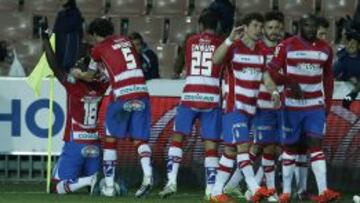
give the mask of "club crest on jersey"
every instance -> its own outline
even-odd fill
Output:
[[[143,101],[139,100],[131,100],[124,103],[123,108],[124,110],[129,112],[136,111],[143,111],[145,108],[145,103]]]
[[[88,145],[84,147],[81,151],[83,157],[90,158],[94,158],[99,157],[100,153],[99,147],[94,145]]]

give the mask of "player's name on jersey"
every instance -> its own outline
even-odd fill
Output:
[[[116,43],[112,45],[112,48],[115,50],[119,50],[117,49],[132,47],[131,43],[128,41],[117,41]]]
[[[187,94],[183,95],[183,100],[190,101],[198,101],[211,102],[215,102],[215,98],[216,99],[214,96],[210,96],[197,94]]]
[[[82,132],[75,132],[73,133],[73,137],[76,141],[77,139],[82,140],[97,140],[99,138],[98,133],[94,133]]]
[[[192,51],[210,52],[214,52],[215,51],[215,47],[214,45],[206,44],[193,44],[192,47]]]
[[[120,95],[131,94],[131,93],[140,92],[147,92],[148,90],[146,86],[144,85],[138,85],[134,86],[128,86],[120,89],[119,91]]]

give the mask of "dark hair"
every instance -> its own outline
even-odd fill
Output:
[[[318,17],[315,15],[311,13],[307,13],[305,14],[300,18],[299,23],[300,26],[304,26],[302,25],[306,22],[304,21],[311,20],[315,21],[315,22],[318,26]]]
[[[139,40],[142,45],[144,42],[143,38],[140,33],[136,32],[134,32],[130,34],[129,37],[130,40]]]
[[[217,28],[218,23],[219,19],[219,15],[215,12],[212,10],[205,8],[207,9],[203,9],[201,13],[199,18],[198,23],[203,25],[204,29],[207,29],[216,30]]]
[[[3,40],[1,41],[0,42],[0,62],[3,62],[5,59],[7,55],[7,42]]]
[[[106,37],[112,35],[114,32],[114,27],[111,21],[107,19],[103,18],[97,18],[93,20],[88,27],[87,32],[92,35],[95,34],[102,37]]]
[[[246,14],[242,19],[242,24],[244,25],[248,25],[254,20],[259,21],[257,22],[262,22],[262,23],[264,22],[264,18],[263,15],[259,14],[261,13],[255,12],[251,12],[253,13]]]
[[[284,24],[284,18],[285,18],[283,13],[278,11],[269,11],[271,12],[266,12],[264,16],[264,21],[266,22],[271,21],[273,20],[278,21],[283,24]]]
[[[328,20],[326,18],[322,16],[318,16],[317,19],[318,28],[319,27],[329,28],[330,25]]]

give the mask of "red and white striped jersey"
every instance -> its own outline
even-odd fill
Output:
[[[136,51],[133,44],[127,37],[118,35],[119,36],[114,35],[106,38],[105,40],[99,43],[93,48],[92,53],[92,57],[94,61],[102,63],[105,68],[107,73],[114,98],[123,100],[134,99],[138,98],[149,97],[148,91],[142,70],[140,66],[138,53]]]
[[[274,104],[271,98],[272,98],[272,96],[267,90],[263,82],[260,85],[258,98],[257,101],[257,107],[261,109],[275,110]],[[268,47],[263,41],[259,41],[259,46],[261,46],[263,50],[263,52],[265,56],[265,62],[266,64],[270,62],[272,60],[275,49],[275,47]],[[277,88],[280,93],[283,91],[284,86],[282,85],[278,85]]]
[[[231,66],[227,72],[227,77],[228,91],[226,99],[226,112],[230,112],[236,110],[249,115],[254,115],[256,112],[256,106],[258,94],[259,89],[265,65],[265,61],[262,49],[257,43],[254,50],[249,49],[247,46],[240,41],[235,41],[231,47],[229,47],[228,51],[225,57],[225,62],[231,62]]]
[[[213,52],[220,46],[223,41],[223,38],[217,35],[206,32],[197,34],[189,38],[186,43],[185,59],[186,71],[187,75],[185,84],[181,98],[181,104],[192,108],[205,109],[220,107],[220,85],[221,65],[216,65],[212,63]]]
[[[67,92],[67,115],[65,131],[63,140],[66,142],[72,141],[83,143],[88,143],[99,142],[98,129],[97,122],[99,107],[102,98],[109,84],[98,81],[88,83],[80,81],[78,81],[74,84],[67,81],[61,81]]]
[[[320,40],[310,43],[299,36],[295,36],[285,40],[277,46],[273,59],[268,65],[271,71],[277,71],[281,69],[283,70],[286,82],[284,91],[285,97],[285,107],[289,109],[298,110],[323,107],[325,102],[327,103],[331,101],[333,90],[333,77],[331,68],[333,57],[333,53],[331,47],[324,41]],[[303,93],[303,99],[295,99],[290,89],[286,86],[291,83],[295,83],[299,84]]]

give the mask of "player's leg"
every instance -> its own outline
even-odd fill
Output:
[[[298,111],[284,111],[284,130],[282,138],[281,136],[281,140],[283,147],[283,152],[281,156],[282,158],[282,169],[283,189],[282,194],[279,198],[279,202],[285,203],[290,201],[292,185],[292,181],[295,170],[295,164],[297,149],[296,143],[299,142],[301,130],[302,130],[302,121],[305,113]]]
[[[269,189],[275,190],[275,161],[277,145],[279,141],[282,130],[283,123],[282,120],[282,111],[260,111],[256,114],[254,123],[255,129],[254,133],[255,137],[257,143],[263,146],[262,152],[263,150],[261,161],[261,166],[259,170],[262,169],[264,173],[267,187]],[[277,202],[277,194],[268,199],[269,202]],[[257,181],[260,180],[256,177]],[[260,182],[257,183],[260,184]]]
[[[82,167],[85,162],[85,158],[82,150],[86,145],[73,142],[66,142],[63,148],[63,150],[59,160],[56,165],[54,169],[52,182],[52,186],[53,192],[60,194],[64,194],[76,191],[86,186],[90,186],[96,177],[96,175],[91,175],[84,177],[79,178],[81,173]]]
[[[253,165],[257,164],[257,160],[260,159],[260,165],[256,171],[255,174],[255,179],[258,184],[261,185],[264,175],[264,171],[262,167],[261,166],[261,156],[263,153],[263,146],[260,145],[254,142],[253,142],[250,147],[249,152],[250,159]]]
[[[205,196],[208,200],[210,198],[211,192],[215,183],[216,174],[216,170],[219,165],[219,161],[217,148],[217,144],[220,139],[221,133],[221,122],[222,116],[220,108],[216,108],[211,110],[200,113],[200,119],[201,131],[202,139],[204,140],[205,150],[205,158],[204,165],[205,169],[206,183]]]
[[[225,193],[230,195],[232,196],[236,196],[240,200],[243,196],[241,192],[239,187],[240,183],[244,177],[239,167],[235,167],[235,170],[226,184],[224,188]],[[250,159],[254,164],[255,162],[258,154],[260,150],[259,151],[260,146],[256,144],[254,140],[250,147],[249,152]],[[263,176],[263,171],[261,167],[260,166],[255,175],[255,179],[260,186],[260,182]],[[249,189],[244,194],[246,199],[250,200],[252,195]]]
[[[253,193],[255,198],[253,199],[261,198],[264,196],[268,196],[269,194],[266,188],[260,188],[255,181],[254,174],[249,155],[248,150],[249,152],[250,144],[251,140],[249,134],[249,129],[251,124],[251,120],[248,116],[241,114],[238,112],[234,112],[224,116],[223,124],[224,130],[224,140],[225,144],[229,144],[244,143],[236,145],[237,153],[237,164],[243,173],[248,186]],[[217,178],[214,189],[212,193],[212,200],[216,200],[220,199],[224,196],[218,193],[222,193],[222,188],[217,188],[218,180]],[[230,166],[232,165],[228,164],[228,174],[226,178],[229,178],[231,170]],[[218,177],[221,171],[218,169]],[[221,169],[221,159],[220,161],[220,165],[219,169]],[[223,179],[223,183],[227,182]]]
[[[269,191],[264,187],[260,187],[256,181],[254,172],[250,157],[249,150],[253,140],[250,136],[250,129],[252,125],[252,118],[244,114],[239,113],[236,122],[234,126],[234,133],[237,145],[237,165],[241,170],[245,178],[246,183],[250,191],[253,195],[252,200],[255,202],[259,201],[264,198],[266,198],[271,195],[275,191]]]
[[[326,165],[326,160],[325,155],[322,149],[322,140],[325,133],[326,123],[325,111],[323,109],[319,110],[308,111],[307,114],[304,125],[304,132],[306,133],[310,154],[310,158],[311,168],[314,174],[317,183],[318,191],[319,196],[318,197],[326,202],[336,200],[340,198],[340,194],[329,189],[328,190],[326,172],[327,174]]]
[[[296,183],[297,189],[297,198],[300,200],[304,201],[309,199],[309,195],[307,191],[308,168],[308,163],[309,161],[307,151],[307,147],[306,143],[303,143],[298,146],[297,153],[296,161],[295,176]],[[306,135],[301,134],[303,135],[300,136],[303,137],[306,142]]]
[[[151,119],[150,104],[148,99],[143,99],[135,101],[143,107],[138,109],[133,109],[131,116],[129,128],[129,133],[134,141],[133,142],[137,150],[138,154],[140,158],[140,163],[142,168],[143,174],[143,179],[142,184],[135,194],[136,197],[143,197],[149,193],[153,185],[153,171],[151,161],[152,152],[150,147],[148,141],[150,137]]]
[[[236,154],[236,149],[234,144],[233,133],[233,125],[235,122],[236,112],[231,112],[223,115],[222,124],[223,135],[224,151],[219,161],[219,165],[216,176],[215,180],[215,184],[211,193],[211,201],[216,202],[225,202],[229,201],[229,197],[223,194],[223,189],[226,182],[229,178],[231,174],[233,168],[235,164]]]
[[[177,108],[174,125],[174,133],[171,138],[171,141],[168,153],[167,162],[167,182],[163,190],[159,193],[160,197],[164,198],[175,193],[177,189],[177,179],[179,167],[182,159],[183,153],[182,147],[184,136],[187,136],[191,134],[193,123],[197,116],[199,112],[196,112],[190,108],[180,105]]]
[[[223,189],[225,184],[229,178],[233,169],[234,165],[236,165],[236,148],[235,146],[231,144],[227,144],[227,143],[224,138],[224,151],[219,161],[219,166],[217,170],[215,181],[215,183],[212,190],[210,200],[214,202],[228,202],[230,198],[223,194]]]
[[[239,167],[236,167],[236,168],[228,182],[226,184],[224,189],[227,194],[227,191],[232,191],[240,189],[239,186],[240,181],[243,179],[243,176]],[[254,141],[250,147],[249,152],[250,160],[253,162],[255,162],[257,155],[259,151],[259,147]],[[258,174],[257,172],[256,177]],[[260,169],[259,167],[259,169],[258,172]],[[260,174],[259,175],[260,177]]]
[[[264,172],[266,183],[267,188],[272,190],[276,191],[275,182],[275,161],[276,155],[275,157],[276,149],[276,145],[274,144],[270,144],[266,146],[265,146],[263,150],[263,156],[262,154],[261,164]],[[278,199],[276,194],[275,194],[270,198],[267,200],[270,202],[277,202]]]
[[[101,193],[106,196],[115,196],[115,192],[114,183],[116,169],[117,159],[117,138],[121,138],[126,136],[128,121],[130,117],[130,112],[123,110],[123,102],[116,101],[109,104],[106,111],[105,118],[105,124],[106,136],[104,141],[103,152],[103,170],[105,182],[105,187],[101,188]]]
[[[102,157],[100,151],[100,145],[98,144],[94,144],[92,145],[88,145],[84,147],[82,151],[84,156],[85,156],[85,162],[83,165],[83,172],[82,176],[89,177],[93,177],[89,184],[90,188],[90,194],[95,194],[94,191],[95,187],[98,187],[95,189],[99,190],[100,189],[98,184],[100,181],[98,174],[101,168],[101,159]]]

